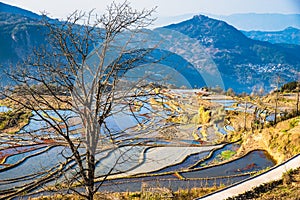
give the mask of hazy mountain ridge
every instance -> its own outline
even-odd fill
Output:
[[[227,88],[231,87],[238,92],[245,91],[251,91],[253,87],[259,83],[260,85],[270,89],[270,79],[280,72],[286,81],[293,80],[293,76],[292,72],[299,71],[300,63],[299,46],[295,45],[275,44],[250,39],[237,29],[223,21],[213,19],[200,15],[179,23],[166,26],[164,28],[175,30],[180,32],[192,38],[197,39],[216,64],[221,74]],[[37,17],[32,18],[28,17],[28,13],[24,16],[19,13],[27,13],[17,9],[17,13],[8,12],[4,11],[0,12],[0,69],[11,63],[14,64],[23,60],[29,55],[31,50],[46,43],[47,28],[41,26]],[[201,77],[194,77],[192,81],[200,80]],[[175,56],[174,63],[177,63]]]
[[[280,31],[242,31],[243,34],[252,39],[263,41],[266,41],[274,44],[278,43],[282,43],[291,44],[300,45],[300,29],[298,29],[293,27],[289,27],[285,29]]]
[[[254,30],[267,31],[279,31],[285,29],[289,27],[294,27],[300,29],[300,14],[289,14],[267,13],[263,14],[259,13],[245,13],[241,14],[234,14],[226,16],[222,15],[218,15],[208,14],[210,17],[224,21],[240,30],[250,31]]]

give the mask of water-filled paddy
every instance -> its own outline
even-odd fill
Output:
[[[182,173],[182,176],[186,178],[203,178],[214,177],[231,176],[246,173],[253,171],[258,171],[275,165],[275,162],[267,155],[265,151],[262,151],[258,150],[256,151],[250,152],[250,153],[243,157],[238,159],[218,166],[210,167],[197,166],[195,169],[199,168],[200,169],[202,168],[202,170],[198,170],[191,172]]]
[[[135,114],[137,116],[129,115],[128,111],[121,112],[107,119],[107,125],[115,134],[111,135],[115,141],[114,148],[99,152],[96,156],[97,163],[96,172],[97,178],[105,175],[114,167],[111,178],[118,178],[115,180],[108,180],[100,190],[117,191],[139,191],[144,182],[154,185],[158,183],[162,186],[169,186],[174,190],[181,188],[193,187],[200,183],[209,186],[213,184],[225,182],[229,184],[242,180],[250,176],[250,173],[273,166],[274,162],[268,158],[263,151],[254,151],[242,158],[219,166],[211,166],[223,161],[222,154],[223,151],[234,151],[239,147],[234,144],[227,145],[203,146],[197,141],[190,139],[178,139],[174,141],[148,137],[157,133],[149,133],[145,130],[132,128],[140,121],[148,125],[159,124],[162,118],[160,117],[152,119],[149,111],[151,108],[147,103],[145,107],[141,107]],[[2,166],[0,169],[0,190],[7,189],[29,183],[35,180],[43,170],[57,167],[60,163],[65,161],[65,156],[71,155],[69,149],[62,146],[56,146],[44,152],[45,148],[17,154],[9,156],[6,160],[5,164],[14,164],[21,160],[24,160],[17,166],[4,171]],[[31,118],[30,123],[18,134],[21,138],[23,133],[30,133],[39,137],[45,137],[56,138],[55,133],[47,129],[47,124],[41,121],[41,118],[36,114]],[[234,131],[233,127],[229,125],[223,126],[221,122],[215,126],[216,130],[220,133],[225,135],[229,131]],[[229,108],[235,104],[235,100],[211,100],[217,103],[224,105],[224,107]],[[81,137],[79,124],[69,127],[73,132],[73,138],[77,138]],[[76,114],[71,111],[62,110],[58,113],[67,118],[76,118]],[[59,114],[48,111],[44,111],[51,117],[50,120],[55,120]],[[142,173],[144,177],[138,178],[119,178],[129,175],[137,175]],[[27,175],[29,179],[13,182],[8,179],[20,178]],[[216,132],[213,127],[209,127],[208,132]],[[239,110],[243,109],[243,105],[237,104]],[[128,130],[119,135],[118,132],[124,129]],[[208,139],[214,136],[209,134]],[[174,172],[179,172],[179,177]],[[141,137],[136,137],[140,133]],[[137,130],[141,132],[132,132]],[[214,153],[210,153],[215,149]]]
[[[28,157],[28,159],[19,165],[15,167],[1,172],[0,175],[0,190],[8,189],[13,187],[16,186],[20,186],[21,184],[28,183],[29,183],[35,180],[30,180],[22,181],[21,177],[28,176],[33,176],[39,174],[44,171],[52,168],[58,165],[59,162],[65,162],[65,158],[62,153],[62,152],[66,155],[70,155],[70,154],[69,150],[62,146],[59,146],[51,148],[49,150],[41,154],[39,154],[33,157]],[[4,180],[15,179],[16,179],[20,178],[20,182],[18,181],[19,182],[10,183]]]
[[[15,164],[22,160],[22,159],[26,159],[25,158],[33,155],[40,152],[44,152],[42,151],[44,150],[48,147],[42,147],[42,148],[35,150],[27,152],[14,155],[10,156],[5,160],[4,164]]]
[[[222,165],[196,169],[196,170],[188,172],[179,172],[180,176],[184,179],[180,179],[174,174],[155,176],[148,176],[137,178],[130,178],[110,180],[104,183],[100,190],[105,191],[125,192],[126,191],[140,191],[143,186],[148,185],[148,187],[166,187],[171,189],[174,191],[180,189],[190,188],[195,187],[208,187],[223,185],[230,185],[234,183],[238,182],[250,177],[252,172],[253,173],[259,170],[274,166],[275,164],[264,151],[257,150],[249,153],[244,157],[230,162]]]

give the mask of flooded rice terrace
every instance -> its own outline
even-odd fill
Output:
[[[176,109],[173,104],[162,102],[169,111],[157,115],[158,111],[153,112],[156,103],[159,102],[159,98],[153,98],[151,103],[140,105],[135,111],[135,116],[131,115],[127,112],[121,112],[107,119],[107,127],[121,134],[115,134],[112,139],[107,137],[107,141],[112,140],[114,144],[104,149],[100,148],[96,155],[96,169],[95,173],[98,181],[109,174],[107,179],[99,189],[105,191],[140,191],[144,184],[150,186],[168,187],[173,190],[196,187],[206,187],[218,185],[229,185],[247,178],[261,170],[274,166],[276,164],[265,151],[259,150],[250,152],[243,157],[228,161],[236,152],[239,147],[239,143],[224,144],[216,142],[219,137],[224,137],[229,132],[235,132],[234,127],[215,121],[207,130],[209,136],[203,137],[200,133],[203,126],[191,125],[174,124],[165,130],[157,129],[150,130],[139,126],[137,122],[136,117],[149,127],[166,125],[165,119],[173,112],[172,108],[178,110],[182,109],[192,113],[192,107],[183,108],[178,104]],[[74,161],[65,159],[72,155],[70,150],[64,141],[34,112],[28,125],[16,134],[1,134],[0,143],[0,195],[15,188],[21,188],[32,183],[39,178],[47,177],[51,173],[56,174],[62,163],[67,165],[65,173],[55,180],[49,180],[47,184],[49,186],[56,184],[72,174],[77,165]],[[76,140],[81,138],[80,130],[81,126],[75,119],[79,117],[71,110],[60,110],[58,114],[74,120],[70,127],[71,138]],[[189,97],[196,92],[192,90],[186,91],[174,90],[172,94],[181,98],[178,102],[184,105]],[[224,110],[230,110],[236,102],[231,99],[213,99],[212,102],[222,105]],[[57,116],[53,111],[38,111],[42,114],[46,113],[53,121]],[[7,112],[11,109],[6,107],[0,107],[0,112]],[[243,111],[243,105],[238,105],[234,109]],[[176,129],[175,133],[170,131],[172,127]],[[84,148],[80,148],[80,152],[85,153]],[[152,116],[152,112],[157,114]]]

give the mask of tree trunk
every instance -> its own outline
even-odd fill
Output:
[[[299,91],[300,87],[298,86],[297,94],[296,105],[296,114],[298,117],[299,113]]]
[[[95,158],[93,153],[89,150],[87,152],[87,166],[88,164],[87,171],[87,175],[88,181],[86,189],[88,200],[93,200],[94,194],[94,189],[95,181],[94,183],[95,177]]]
[[[247,108],[248,104],[247,106],[247,101],[245,101],[245,105],[244,116],[244,131],[248,130],[247,129],[247,123],[246,125],[247,119]]]
[[[274,123],[275,125],[277,122],[277,114],[278,100],[278,88],[276,92],[275,106],[275,110]]]

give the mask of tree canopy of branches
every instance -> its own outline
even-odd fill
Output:
[[[48,45],[35,50],[33,56],[24,64],[10,72],[11,77],[18,86],[18,90],[22,91],[22,99],[12,89],[6,96],[16,102],[24,108],[30,110],[49,126],[51,131],[55,132],[56,140],[62,141],[69,148],[70,154],[63,154],[67,161],[61,164],[59,170],[50,173],[47,179],[40,180],[39,185],[63,176],[67,180],[64,183],[70,186],[70,190],[79,194],[88,200],[92,198],[102,184],[95,185],[95,170],[97,161],[95,157],[98,151],[110,148],[114,145],[114,133],[107,123],[106,119],[123,109],[122,103],[131,104],[137,96],[146,94],[134,89],[137,84],[124,87],[125,84],[120,83],[120,76],[126,71],[131,69],[147,55],[151,50],[139,49],[135,35],[153,22],[151,15],[155,9],[138,11],[132,8],[127,1],[121,4],[113,3],[107,7],[106,14],[96,15],[94,11],[87,13],[77,11],[72,14],[64,22],[42,21],[49,31]],[[81,136],[74,139],[71,127],[75,124],[80,124],[79,131]],[[75,113],[75,117],[67,116],[60,111],[60,109],[67,109]],[[85,193],[72,187],[75,184],[85,187]],[[114,167],[111,165],[111,170],[102,177],[103,182]],[[20,192],[26,191],[38,186],[38,184],[26,188]],[[66,171],[72,169],[72,173],[66,174]],[[137,44],[130,46],[131,41]]]

